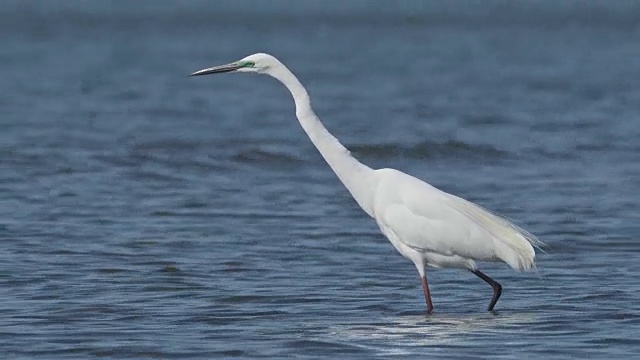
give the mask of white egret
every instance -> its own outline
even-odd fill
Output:
[[[190,74],[194,76],[230,72],[242,72],[267,74],[282,82],[293,96],[297,118],[311,141],[362,209],[375,220],[381,231],[399,252],[414,263],[420,276],[427,306],[427,313],[431,314],[433,307],[424,267],[456,268],[467,269],[493,287],[493,295],[487,310],[492,311],[502,292],[500,284],[479,270],[476,261],[505,262],[514,269],[520,271],[534,268],[535,251],[533,245],[539,245],[535,236],[504,219],[471,202],[440,190],[412,176],[391,168],[373,169],[356,160],[351,154],[323,125],[312,109],[308,92],[292,72],[275,57],[262,53],[256,53],[233,63],[204,69]]]

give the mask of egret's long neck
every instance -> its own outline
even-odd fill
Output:
[[[306,90],[294,74],[283,65],[269,72],[269,74],[282,82],[291,93],[295,101],[296,115],[304,130],[323,157],[360,206],[368,215],[373,216],[373,201],[375,185],[374,170],[356,160],[344,146],[325,128],[312,109],[309,96]]]

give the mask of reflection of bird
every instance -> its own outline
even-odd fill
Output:
[[[312,109],[307,91],[292,72],[272,55],[258,53],[232,63],[201,70],[190,75],[195,76],[227,72],[248,72],[268,74],[282,82],[294,97],[297,118],[310,139],[362,209],[375,220],[382,232],[399,252],[414,263],[420,275],[427,305],[427,312],[431,314],[433,307],[424,269],[425,265],[435,267],[467,269],[493,287],[493,294],[488,310],[492,311],[502,291],[501,285],[478,269],[475,260],[483,261],[504,262],[517,270],[528,270],[534,267],[535,252],[533,246],[537,244],[535,236],[470,202],[442,191],[416,178],[397,170],[387,168],[374,170],[356,160],[342,144],[328,132]]]

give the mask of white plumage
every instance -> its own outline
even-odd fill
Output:
[[[233,71],[265,73],[281,81],[291,93],[294,98],[298,120],[315,146],[363,210],[376,221],[382,232],[399,252],[414,263],[420,275],[427,304],[427,312],[431,313],[433,308],[425,273],[424,266],[467,269],[491,285],[495,292],[488,308],[491,312],[501,293],[501,286],[479,270],[476,261],[504,262],[516,270],[529,270],[535,267],[535,247],[539,244],[536,237],[501,217],[488,211],[473,203],[440,190],[414,177],[394,169],[372,169],[356,160],[344,146],[328,132],[312,110],[309,95],[297,78],[279,61],[271,55],[258,53],[233,63],[201,70],[192,74],[194,76]]]
[[[478,269],[474,261],[504,261],[516,270],[528,270],[533,267],[535,254],[532,244],[534,237],[501,218],[468,201],[442,191],[411,176],[393,169],[380,169],[375,172],[379,182],[375,194],[376,201],[374,205],[375,217],[383,233],[393,233],[396,239],[411,251],[418,252],[424,259],[424,265],[436,267],[452,267],[470,269]],[[419,256],[403,253],[406,257]]]

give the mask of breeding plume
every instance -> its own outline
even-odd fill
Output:
[[[505,262],[514,269],[520,271],[534,268],[535,251],[533,245],[537,245],[537,239],[531,234],[502,218],[473,203],[438,189],[412,176],[391,168],[373,169],[359,162],[323,125],[312,109],[308,92],[292,72],[275,57],[260,52],[232,63],[200,70],[190,75],[195,76],[229,72],[242,72],[267,74],[275,78],[285,85],[293,97],[298,120],[311,141],[365,213],[374,219],[382,232],[399,252],[414,263],[420,276],[427,306],[427,313],[431,314],[433,307],[424,267],[457,268],[466,269],[492,286],[493,294],[487,310],[492,311],[502,292],[500,284],[479,270],[476,261]]]

